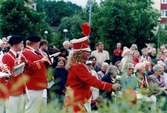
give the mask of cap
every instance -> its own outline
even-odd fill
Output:
[[[8,43],[12,45],[17,44],[23,41],[23,37],[19,35],[14,35],[12,36],[11,36],[8,42]]]
[[[73,46],[73,50],[76,51],[81,51],[79,50],[87,51],[91,51],[90,46],[89,48],[89,43],[87,35],[86,37],[85,37],[78,39],[72,40],[71,42]]]
[[[40,42],[41,38],[38,36],[34,34],[29,36],[28,36],[27,40],[31,41],[32,42]]]
[[[92,64],[92,61],[88,60],[87,60],[85,64]]]

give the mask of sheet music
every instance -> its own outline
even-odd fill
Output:
[[[23,72],[24,71],[25,63],[22,63],[14,67],[13,74],[15,76],[16,76]]]
[[[50,81],[52,82],[48,82],[48,84],[47,88],[49,89],[54,85],[54,81]]]
[[[58,55],[62,52],[57,52],[55,53],[49,56],[51,57],[49,58],[54,57],[58,56]]]
[[[0,72],[0,78],[4,77],[8,77],[10,75],[7,73]]]

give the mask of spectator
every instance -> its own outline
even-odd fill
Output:
[[[137,45],[136,44],[132,44],[130,48],[130,52],[132,57],[135,50],[136,52],[138,49]]]
[[[115,66],[116,66],[118,70],[116,71],[118,71],[117,74],[121,76],[122,76],[123,73],[122,68],[122,63],[119,61],[118,60],[115,64]]]
[[[152,76],[151,74],[148,78],[149,85],[150,85],[154,86],[150,88],[154,88],[149,90],[154,91],[152,90],[156,91],[154,90],[164,91],[161,93],[165,94],[166,93],[165,88],[166,90],[165,80],[164,76],[160,75],[162,74],[162,66],[160,65],[155,65],[153,68],[153,72],[154,72]],[[158,87],[155,87],[156,86]]]
[[[92,69],[96,71],[96,72],[100,71],[100,69],[96,64],[96,57],[94,56],[90,56],[88,60],[92,61]]]
[[[167,79],[166,66],[164,62],[160,60],[161,61],[159,61],[156,63],[162,66],[162,71],[161,75],[164,76],[165,80],[165,84],[167,85]]]
[[[102,106],[104,100],[102,96],[98,96],[95,101],[93,101],[91,105],[91,109],[94,111],[98,111],[98,109],[101,105]]]
[[[121,43],[117,43],[116,48],[113,52],[112,57],[112,61],[114,65],[117,61],[121,61],[122,57],[122,53],[123,51],[121,49]]]
[[[125,66],[125,72],[121,78],[120,85],[121,83],[122,90],[123,92],[127,90],[125,89],[130,89],[135,91],[137,94],[139,90],[139,87],[136,76],[134,75],[133,74],[134,65],[131,63],[127,63]]]
[[[60,54],[58,56],[54,57],[54,60],[52,66],[54,69],[57,65],[57,62],[59,58],[59,57],[63,57],[67,60],[68,55],[68,51],[64,48],[60,48]]]
[[[132,62],[134,65],[135,66],[138,62],[139,64],[139,52],[137,50],[133,52],[132,57]]]
[[[148,76],[153,74],[153,72],[149,70],[150,64],[150,62],[149,62],[145,60],[145,61],[142,62],[145,64],[145,71],[146,69],[145,73],[147,77],[148,77]]]
[[[148,55],[148,49],[146,48],[143,48],[142,51],[141,49],[142,55],[140,59],[145,59],[150,63],[149,66],[149,70],[152,71],[152,61],[150,57]]]
[[[96,63],[99,68],[101,67],[101,66],[104,61],[109,59],[109,53],[108,52],[104,50],[104,46],[102,42],[98,42],[96,45],[96,50],[92,51],[91,56],[95,56],[97,60]]]
[[[147,55],[151,58],[152,64],[152,68],[156,63],[157,65],[157,60],[156,49],[154,48],[152,48],[150,53]]]
[[[117,78],[116,80],[117,72],[117,67],[115,66],[109,66],[107,70],[105,75],[101,80],[106,82],[114,84],[117,83]],[[100,94],[104,97],[102,98],[107,98],[109,100],[113,102],[114,101],[113,97],[115,96],[115,92],[111,90],[110,92],[107,92],[100,90]]]
[[[122,57],[123,57],[121,61],[122,65],[122,66],[123,71],[125,67],[125,64],[132,62],[130,56],[130,50],[129,49],[125,49],[124,51],[123,49]]]
[[[96,71],[92,69],[92,61],[87,60],[85,64],[86,64],[86,66],[91,74],[91,75],[96,77],[98,79]],[[90,99],[95,100],[99,95],[99,89],[95,88],[96,87],[91,87],[92,94],[92,98]]]
[[[147,109],[147,107],[150,107],[152,111],[155,111],[156,107],[156,97],[154,95],[150,95],[149,87],[147,79],[147,76],[145,74],[145,64],[143,63],[138,63],[137,65],[136,63],[135,70],[136,73],[134,74],[136,75],[140,90],[139,88],[139,94],[137,94],[137,98],[143,100],[141,101],[145,102],[151,106],[145,106],[144,110],[145,109]]]
[[[105,74],[107,70],[109,65],[107,64],[109,63],[104,62],[101,67],[101,69],[97,74],[99,80],[101,80]]]
[[[162,97],[165,98],[165,102],[163,106],[162,107],[163,110],[166,110],[167,100],[167,90],[166,92],[167,87],[165,83],[165,79],[164,76],[161,75],[163,70],[162,71],[162,66],[160,65],[155,65],[153,68],[153,72],[154,72],[152,76],[151,74],[148,78],[148,82],[150,87],[149,86],[150,91],[152,94],[156,94],[157,98],[157,104],[158,102],[160,105],[161,101],[160,101]]]
[[[59,106],[62,108],[63,107],[63,103],[65,95],[65,87],[67,79],[68,72],[65,68],[66,60],[62,57],[61,56],[58,60],[57,65],[57,67],[55,67],[54,72],[54,79],[55,83],[52,87],[51,90],[53,90],[54,94],[54,96],[53,101],[56,106],[58,105]]]
[[[70,47],[70,42],[69,41],[65,41],[63,42],[63,46],[68,52],[68,56],[70,54],[71,50],[69,49]]]
[[[163,55],[164,50],[166,49],[165,46],[166,45],[161,45],[160,48],[160,53],[161,51]]]
[[[166,48],[163,52],[163,57],[162,55],[161,60],[163,60],[165,63],[167,67],[167,52]]]

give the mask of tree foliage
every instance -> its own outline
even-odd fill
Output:
[[[32,9],[28,7],[29,2],[28,4],[27,0],[7,0],[3,2],[2,3],[0,9],[0,32],[1,36],[7,36],[15,34],[21,35],[25,37],[26,37],[31,34],[35,34],[39,35],[44,38],[44,31],[46,31],[47,29],[48,33],[47,38],[50,43],[53,40],[49,37],[52,37],[52,31],[46,22],[44,22],[44,17],[45,17],[44,13],[38,13],[36,12]]]
[[[84,17],[84,13],[81,13],[77,15],[73,15],[72,17],[66,17],[61,20],[61,23],[58,28],[58,36],[59,40],[56,42],[56,46],[59,47],[63,46],[62,45],[62,43],[64,40],[65,35],[63,31],[65,29],[69,30],[68,31],[66,34],[67,38],[70,40],[75,38],[75,39],[83,37],[82,33],[81,32],[81,24],[85,22],[86,18],[85,20],[86,14]]]
[[[99,6],[95,1],[93,1],[92,8],[92,17],[91,22],[92,32],[90,36],[91,49],[92,48],[93,49],[96,42],[102,41],[104,43],[105,49],[111,52],[114,49],[117,42],[120,42],[129,47],[132,43],[136,43],[139,47],[139,49],[140,49],[145,46],[145,43],[156,43],[157,36],[156,35],[154,36],[155,29],[158,24],[158,17],[160,16],[157,10],[153,9],[151,0],[102,0]],[[60,26],[65,26],[61,28],[66,28],[69,30],[70,39],[74,36],[70,34],[75,34],[76,39],[77,38],[76,31],[80,30],[81,23],[78,29],[78,27],[72,27],[78,25],[76,24],[71,24],[69,20],[73,18],[74,17],[69,17],[67,21],[66,22],[68,23],[64,23],[64,20],[62,21]],[[86,17],[82,20],[84,21],[88,21],[89,9],[89,4],[90,6],[89,0],[85,10],[81,16],[85,16]],[[60,35],[61,39],[64,35]],[[68,27],[69,22],[71,26],[69,27]],[[75,28],[75,30],[70,30],[73,28]],[[61,32],[62,34],[62,29]]]
[[[122,1],[116,0],[106,0],[100,8],[100,12],[94,12],[92,16],[92,28],[96,30],[92,33],[91,40],[96,40],[92,42],[94,42],[97,40],[105,41],[105,44],[108,50],[110,50],[110,51],[114,49],[116,43],[119,42],[123,43],[123,45],[129,46],[133,43],[134,43],[138,44],[139,48],[143,47],[146,43],[150,41],[155,41],[152,39],[154,34],[153,33],[155,27],[157,26],[158,14],[151,6],[151,1],[149,0],[120,0]]]
[[[79,11],[83,10],[82,9],[81,7],[68,1],[69,2],[59,1],[50,1],[52,0],[48,1],[40,0],[35,0],[37,4],[37,12],[45,12],[46,15],[45,20],[47,22],[52,26],[57,26],[59,25],[62,18],[65,17],[69,17],[73,15]]]

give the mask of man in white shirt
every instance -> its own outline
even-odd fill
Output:
[[[108,52],[104,50],[104,46],[102,42],[98,42],[96,45],[96,50],[92,51],[91,55],[95,56],[97,60],[96,63],[99,68],[100,68],[102,64],[105,60],[109,60],[109,53]]]

